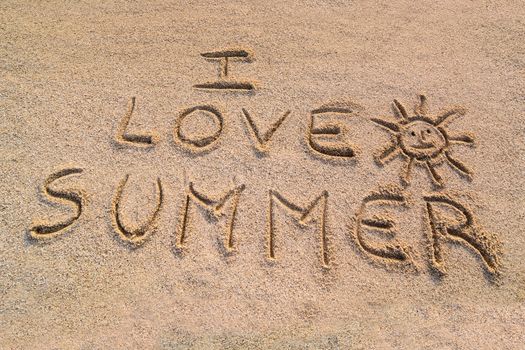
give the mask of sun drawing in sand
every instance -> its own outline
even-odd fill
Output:
[[[472,173],[463,163],[452,157],[449,149],[452,144],[459,144],[474,145],[474,138],[469,134],[449,135],[445,129],[447,123],[455,117],[459,117],[465,115],[465,109],[458,107],[452,108],[434,117],[428,116],[427,98],[423,95],[419,95],[419,102],[414,109],[414,115],[409,115],[404,106],[394,99],[393,109],[398,121],[394,122],[382,119],[372,118],[372,121],[389,131],[392,135],[392,144],[381,151],[376,157],[376,161],[382,166],[398,156],[404,157],[406,162],[400,174],[401,180],[404,185],[408,185],[414,164],[421,165],[426,168],[434,184],[438,186],[443,186],[443,179],[438,173],[435,167],[444,162],[461,175],[470,180]]]

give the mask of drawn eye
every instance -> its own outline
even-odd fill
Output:
[[[410,134],[413,136],[416,136],[416,134],[413,130]]]

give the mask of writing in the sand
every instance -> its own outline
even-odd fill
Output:
[[[500,269],[500,244],[497,236],[485,232],[477,223],[472,210],[463,201],[443,192],[444,181],[435,166],[444,163],[467,180],[472,180],[473,172],[462,162],[453,156],[451,148],[455,145],[473,146],[474,138],[471,134],[450,132],[447,126],[452,120],[465,114],[465,108],[454,107],[436,115],[430,115],[427,98],[420,94],[412,113],[395,99],[392,105],[393,118],[365,118],[390,133],[392,142],[377,153],[375,159],[378,166],[385,166],[398,157],[404,162],[399,175],[400,185],[386,185],[364,197],[348,233],[358,250],[371,262],[391,268],[416,268],[418,256],[427,256],[429,267],[441,275],[446,273],[446,256],[444,251],[449,241],[457,242],[476,253],[484,269],[492,275],[497,275]],[[318,232],[318,259],[323,269],[331,266],[329,214],[330,190],[321,188],[312,190],[311,198],[296,199],[284,189],[267,188],[264,214],[267,219],[265,246],[261,248],[268,260],[277,261],[281,253],[278,242],[287,238],[277,227],[275,210],[283,210],[304,226],[315,224]],[[248,184],[238,184],[221,193],[204,193],[195,182],[189,181],[183,191],[177,225],[174,230],[176,252],[184,252],[196,213],[192,208],[199,207],[217,219],[216,224],[222,226],[223,246],[221,250],[225,254],[233,254],[240,250],[236,243],[236,219]],[[310,108],[305,136],[306,152],[315,157],[338,161],[356,158],[354,147],[349,141],[349,131],[344,118],[364,117],[364,108],[354,103],[336,102]],[[222,111],[214,105],[200,104],[178,111],[170,133],[173,143],[193,156],[204,156],[214,150],[223,133],[225,120]],[[87,208],[86,193],[79,189],[57,189],[56,182],[66,177],[82,175],[84,169],[80,167],[65,167],[47,176],[44,181],[42,191],[48,201],[72,207],[75,213],[63,220],[48,219],[34,222],[27,232],[32,239],[41,240],[60,236],[74,226]],[[416,166],[424,167],[433,190],[421,195],[422,209],[428,254],[414,254],[414,247],[399,239],[396,217],[388,216],[386,208],[412,205],[405,190],[410,184],[412,169]],[[111,219],[116,236],[122,241],[133,246],[141,246],[156,230],[166,197],[165,180],[159,177],[154,180],[156,191],[150,211],[140,225],[132,225],[121,208],[130,174],[125,174],[115,189],[112,202]],[[194,84],[194,88],[223,93],[231,91],[254,94],[256,84],[248,80],[236,78],[230,71],[230,64],[234,61],[251,62],[253,55],[249,50],[222,50],[202,53],[203,58],[219,64],[219,76],[216,80]],[[275,116],[272,125],[264,131],[259,128],[256,115],[247,108],[242,108],[239,112],[256,151],[267,156],[273,136],[285,127],[293,111],[285,110]],[[130,122],[138,101],[133,97],[129,102],[127,110],[119,120],[114,140],[120,147],[154,148],[162,139],[154,132],[130,130]],[[201,118],[207,119],[213,126],[197,131],[186,124]],[[322,164],[329,167],[333,163],[329,161]]]
[[[348,159],[355,157],[353,146],[346,140],[350,137],[349,131],[343,119],[348,119],[357,115],[361,109],[358,105],[347,102],[336,102],[323,105],[313,109],[309,117],[309,125],[306,137],[309,152],[317,155],[331,158]],[[172,142],[185,151],[197,155],[204,155],[215,149],[223,134],[225,119],[222,112],[214,105],[197,105],[185,109],[179,112],[175,119],[171,135]],[[255,119],[255,115],[246,108],[242,108],[239,113],[245,124],[252,141],[254,149],[262,154],[266,154],[269,150],[270,141],[276,132],[282,128],[292,111],[287,110],[276,116],[274,121],[267,130],[261,131]],[[119,123],[115,141],[120,145],[129,147],[150,148],[155,147],[161,140],[159,135],[152,131],[146,132],[133,131],[129,130],[129,124],[136,107],[137,102],[136,98],[132,97],[127,111]],[[200,130],[188,130],[192,124],[199,124],[203,125],[208,124]]]
[[[446,269],[443,250],[447,241],[459,242],[478,253],[481,261],[488,272],[496,274],[500,265],[497,239],[479,227],[471,209],[463,202],[442,192],[425,194],[423,198],[426,227],[425,237],[429,237],[430,265],[436,272],[445,273]],[[414,248],[397,239],[397,219],[386,214],[388,207],[410,206],[405,190],[398,186],[387,186],[371,193],[364,198],[355,217],[355,225],[349,233],[358,249],[373,262],[403,269],[415,268]],[[277,260],[280,253],[276,248],[276,240],[286,239],[284,233],[277,229],[275,211],[279,208],[303,225],[315,225],[317,231],[320,265],[327,269],[330,265],[328,212],[330,197],[329,191],[322,190],[307,200],[297,200],[284,191],[268,189],[265,213],[267,220],[266,230],[260,233],[266,235],[266,247],[262,248],[269,260]],[[203,193],[194,182],[190,182],[182,195],[177,225],[173,231],[176,238],[176,250],[182,252],[191,236],[192,222],[199,211],[193,211],[192,207],[199,207],[217,219],[215,224],[222,228],[223,245],[222,250],[225,254],[233,254],[239,250],[235,244],[236,224],[240,200],[246,188],[244,184],[237,185],[222,193]],[[74,208],[74,214],[62,221],[43,220],[34,224],[28,231],[33,239],[48,239],[61,235],[79,219],[86,207],[86,194],[81,189],[56,189],[54,183],[63,178],[82,174],[82,168],[65,168],[51,174],[44,182],[43,191],[49,201],[63,204]],[[130,175],[125,175],[116,187],[112,204],[111,219],[115,232],[121,241],[134,246],[141,246],[156,230],[166,197],[164,179],[155,178],[156,193],[149,213],[140,225],[133,226],[121,209],[123,197]],[[390,238],[387,243],[377,239],[377,235]],[[457,213],[452,218],[450,212]]]

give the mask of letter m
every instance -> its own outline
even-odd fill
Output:
[[[190,216],[190,205],[193,202],[213,215],[213,217],[218,218],[224,215],[226,211],[225,207],[228,202],[232,203],[228,211],[226,230],[224,240],[224,246],[228,252],[233,250],[234,243],[233,236],[233,231],[239,198],[245,187],[244,185],[240,185],[230,190],[220,198],[217,199],[211,198],[198,192],[194,188],[193,183],[190,182],[189,186],[181,212],[181,215],[178,227],[176,233],[178,237],[177,244],[177,249],[182,250],[189,230]]]
[[[327,211],[328,192],[324,191],[306,206],[304,207],[294,204],[276,191],[270,190],[269,195],[270,202],[269,205],[268,228],[268,250],[270,259],[275,259],[275,244],[274,211],[274,203],[279,202],[291,211],[293,215],[292,215],[302,226],[312,221],[314,211],[315,208],[319,207],[319,218],[316,220],[319,226],[319,227],[321,262],[324,267],[328,267],[328,255],[326,231]]]

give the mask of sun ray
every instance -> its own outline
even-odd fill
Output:
[[[448,141],[451,143],[470,144],[470,145],[474,144],[475,141],[473,136],[468,134],[462,134],[460,135],[455,135],[453,136],[447,135],[448,137]]]
[[[431,161],[426,161],[425,163],[431,177],[435,185],[441,187],[443,186],[443,182],[441,177],[437,172],[434,167],[430,162]]]
[[[393,109],[396,116],[396,117],[401,118],[407,120],[409,118],[405,108],[404,107],[398,100],[394,99],[394,107]]]
[[[400,175],[401,180],[403,184],[403,185],[407,186],[410,184],[410,180],[412,168],[414,162],[414,158],[410,158],[406,164],[405,168],[402,169]]]
[[[380,119],[376,118],[371,118],[372,121],[381,126],[387,129],[396,133],[400,131],[399,125],[398,125],[395,123]]]
[[[452,157],[448,151],[444,152],[446,159],[453,169],[454,169],[470,180],[472,179],[472,171],[467,168],[463,163],[456,159]]]
[[[396,143],[392,143],[391,145],[383,149],[375,158],[376,162],[381,165],[385,165],[386,164],[398,156],[401,155],[401,149],[400,149],[398,144]]]
[[[456,108],[451,109],[444,113],[436,117],[434,124],[436,126],[438,126],[446,122],[448,122],[448,119],[452,116],[456,116],[460,117],[464,115],[466,111],[465,109],[460,107],[456,107]]]
[[[426,116],[428,112],[428,106],[427,99],[425,95],[419,95],[419,97],[420,101],[418,105],[415,106],[414,111],[416,115],[421,116]]]

